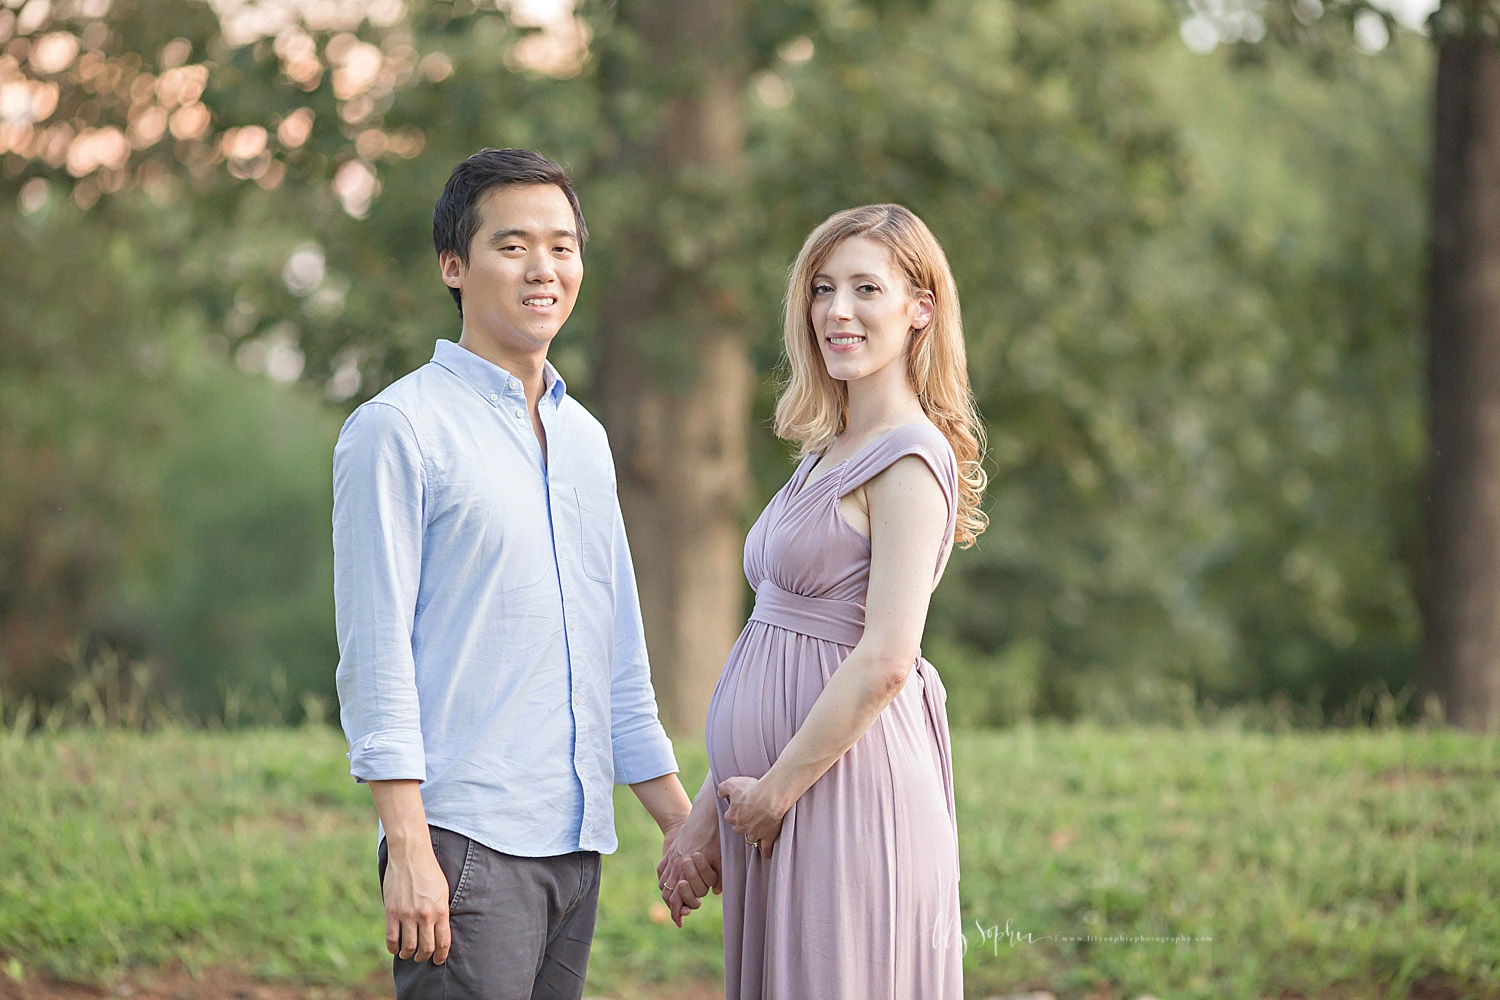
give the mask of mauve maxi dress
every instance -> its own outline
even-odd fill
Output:
[[[919,657],[903,689],[862,738],[790,808],[768,861],[723,821],[728,801],[719,798],[727,1000],[962,1000],[962,982],[957,843],[945,694],[934,667]],[[738,775],[760,778],[798,730],[824,685],[862,635],[870,564],[870,543],[842,518],[837,501],[905,455],[917,455],[932,469],[948,498],[949,518],[944,540],[934,539],[935,577],[954,531],[957,472],[953,451],[939,430],[924,422],[894,428],[802,489],[818,455],[805,456],[788,483],[773,497],[748,534],[743,565],[757,598],[751,618],[728,656],[709,708],[706,735],[713,783]]]

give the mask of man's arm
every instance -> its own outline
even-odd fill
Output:
[[[689,816],[692,805],[676,774],[678,769],[671,745],[659,721],[654,691],[651,682],[637,589],[622,516],[616,500],[613,532],[615,609],[613,663],[611,681],[611,739],[616,782],[628,784],[667,837]]]
[[[692,809],[692,804],[677,776],[673,773],[644,781],[633,783],[629,786],[656,822],[664,834],[668,834],[685,821]]]
[[[350,773],[369,784],[385,832],[388,855],[383,894],[388,951],[407,959],[445,961],[451,940],[447,916],[448,888],[432,848],[419,788],[425,769],[412,642],[425,519],[425,474],[419,445],[407,417],[389,405],[374,402],[358,409],[345,425],[335,450],[333,527],[336,617],[340,654],[337,676],[341,721],[350,745]]]
[[[715,789],[711,774],[706,776],[693,803],[688,819],[666,838],[662,858],[657,866],[658,884],[670,915],[680,928],[687,913],[698,908],[711,889],[716,894],[722,891],[720,880],[722,857]]]
[[[649,669],[637,590],[622,515],[616,502],[614,541],[615,573],[615,623],[613,669],[611,686],[612,744],[617,781],[628,784],[663,832],[663,862],[657,866],[658,878],[678,879],[679,867],[671,862],[674,848],[694,808],[679,780],[671,745],[660,724]],[[702,877],[694,873],[694,882],[706,893],[709,886],[718,886],[717,851],[708,851],[714,855],[712,867],[705,858]],[[672,915],[680,925],[685,906],[676,905]]]
[[[416,687],[412,639],[421,568],[426,492],[422,459],[416,436],[405,415],[390,405],[372,401],[359,408],[342,429],[334,454],[333,542],[335,610],[340,657],[336,676],[342,725],[350,744],[350,771],[358,780],[425,780],[425,760]]]
[[[637,589],[620,509],[616,501],[614,516],[614,623],[612,669],[610,693],[612,755],[616,783],[629,784],[660,825],[674,825],[686,817],[691,805],[675,776],[678,768],[671,744],[659,720],[654,690],[652,686]]]
[[[451,947],[448,902],[450,889],[433,850],[418,782],[413,780],[369,781],[375,805],[384,828],[388,854],[382,894],[386,913],[385,945],[391,954],[420,962],[429,959],[438,966],[445,962]]]

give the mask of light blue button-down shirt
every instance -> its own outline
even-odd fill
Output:
[[[603,427],[571,396],[549,362],[539,411],[549,447],[544,461],[519,379],[455,343],[440,339],[431,362],[393,384],[349,416],[335,448],[333,525],[339,700],[352,774],[360,780],[418,779],[428,823],[461,833],[500,852],[533,857],[616,849],[611,786],[647,780],[677,771],[671,745],[658,721],[632,567],[616,495],[613,463]]]

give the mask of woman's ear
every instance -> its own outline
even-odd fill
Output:
[[[915,295],[914,312],[911,325],[913,329],[920,332],[929,326],[933,318],[935,310],[934,297],[930,290],[922,289]]]

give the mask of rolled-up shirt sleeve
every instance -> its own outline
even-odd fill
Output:
[[[656,700],[651,680],[638,594],[621,511],[616,501],[613,533],[615,614],[611,685],[611,737],[615,781],[619,784],[631,784],[678,772],[678,767],[671,743],[659,721]]]
[[[350,772],[361,781],[426,778],[412,639],[421,568],[426,480],[421,451],[412,424],[398,408],[376,401],[360,406],[344,425],[334,452],[333,546],[336,625],[340,656],[336,676],[342,726],[349,743]]]

